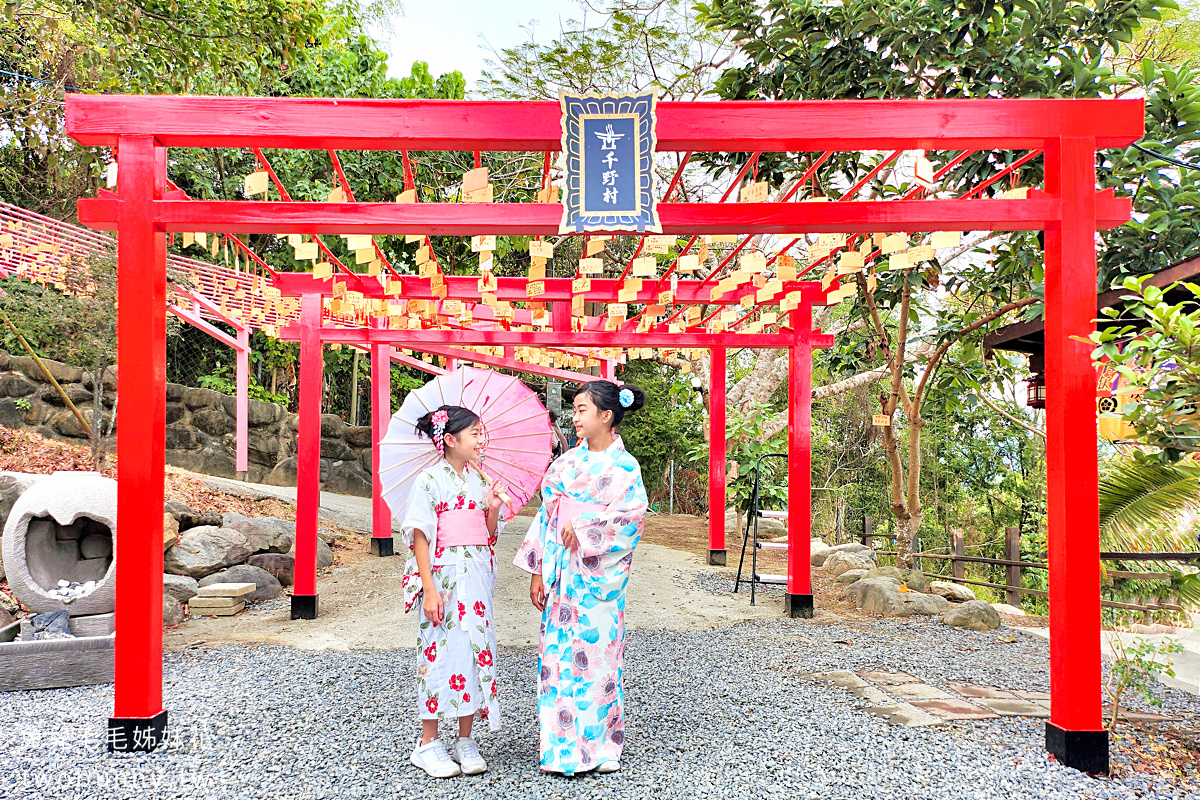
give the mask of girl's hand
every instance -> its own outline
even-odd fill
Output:
[[[574,530],[572,521],[568,520],[561,530],[560,534],[563,545],[572,550],[577,549],[579,542]]]
[[[503,506],[504,502],[500,496],[500,491],[499,487],[500,479],[496,478],[488,487],[486,495],[486,502],[489,511],[498,510]]]
[[[541,574],[534,574],[531,580],[530,595],[533,606],[540,611],[544,612],[546,603],[546,592],[542,576]]]
[[[441,625],[444,618],[444,609],[440,594],[433,592],[424,591],[423,609],[425,617],[432,622],[436,626]]]

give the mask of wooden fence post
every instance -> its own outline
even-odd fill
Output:
[[[871,516],[864,515],[863,520],[862,544],[866,546],[871,546],[874,518]]]
[[[1021,587],[1021,567],[1012,565],[1006,565],[1006,585],[1010,588],[1006,589],[1006,604],[1021,608],[1021,595],[1013,587]],[[1005,560],[1014,562],[1019,561],[1021,557],[1020,540],[1020,528],[1011,526],[1005,528]]]
[[[965,555],[965,545],[962,529],[955,528],[950,530],[950,534],[952,549],[952,556],[951,560],[953,581],[959,582],[965,579],[965,573],[966,563],[957,559]]]

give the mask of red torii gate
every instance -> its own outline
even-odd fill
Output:
[[[1127,221],[1131,201],[1095,190],[1095,150],[1129,145],[1144,133],[1142,100],[941,100],[937,101],[667,102],[658,104],[657,150],[690,152],[1041,149],[1045,162],[1045,187],[1022,200],[977,199],[715,204],[661,203],[659,212],[664,234],[982,230],[1045,230],[1048,508],[1052,710],[1046,745],[1061,763],[1091,771],[1107,769],[1107,735],[1101,722],[1097,482],[1094,377],[1086,336],[1094,329],[1096,282],[1094,231]],[[163,501],[165,232],[181,231],[353,233],[452,235],[557,233],[559,204],[355,203],[192,201],[171,190],[166,179],[166,147],[558,151],[560,106],[545,102],[420,101],[71,95],[67,100],[67,130],[81,145],[120,146],[119,195],[79,201],[82,222],[119,231],[121,425],[119,507],[123,534],[118,538],[117,679],[111,730],[124,734],[124,749],[151,749],[160,742],[167,715],[161,707],[161,665],[159,507]],[[375,329],[356,334],[360,343],[544,345],[561,342],[598,348],[628,341],[653,346],[793,348],[793,365],[801,372],[805,363],[795,332],[752,334],[582,331],[547,331],[391,331]],[[807,588],[807,536],[795,496],[789,496],[789,595]],[[301,312],[302,347],[319,348],[320,304],[310,299]],[[804,402],[792,404],[790,420],[800,428],[807,417]],[[788,475],[806,484],[798,458]],[[310,389],[301,406],[320,403]],[[794,380],[790,399],[800,401]]]

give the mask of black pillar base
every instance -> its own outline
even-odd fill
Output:
[[[1108,731],[1076,731],[1066,730],[1052,723],[1046,722],[1046,747],[1048,752],[1054,755],[1058,763],[1091,774],[1107,774],[1109,770],[1109,750]]]
[[[725,566],[727,563],[725,549],[716,550],[710,549],[708,553],[708,565]]]
[[[109,752],[150,752],[167,742],[167,711],[164,710],[150,718],[126,718],[110,717],[108,721],[108,744],[107,748]]]
[[[291,619],[316,619],[319,611],[318,595],[293,595],[291,601]]]
[[[785,610],[788,616],[792,618],[812,618],[814,614],[814,602],[812,594],[796,594],[786,593],[784,598]]]
[[[394,541],[393,537],[372,537],[370,546],[372,555],[380,557],[394,556]]]

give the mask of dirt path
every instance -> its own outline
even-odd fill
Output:
[[[339,563],[317,578],[321,612],[317,620],[291,620],[286,596],[230,618],[197,618],[164,633],[165,647],[172,649],[226,642],[270,642],[305,649],[408,648],[416,641],[416,616],[404,614],[399,587],[404,562],[398,557],[379,559],[368,553],[365,536],[335,549]],[[699,588],[695,578],[704,572],[722,574],[726,570],[707,566],[699,555],[659,544],[656,540],[672,541],[682,527],[689,538],[704,521],[693,517],[675,518],[655,517],[648,521],[646,536],[636,550],[629,588],[626,623],[629,628],[682,631],[703,630],[749,619],[774,617],[781,613],[778,602],[770,598],[751,608],[746,595],[721,595]],[[528,575],[512,565],[512,559],[532,520],[520,516],[511,522],[497,547],[499,577],[496,594],[495,619],[500,644],[521,645],[536,643],[541,616],[533,610],[528,595]]]

